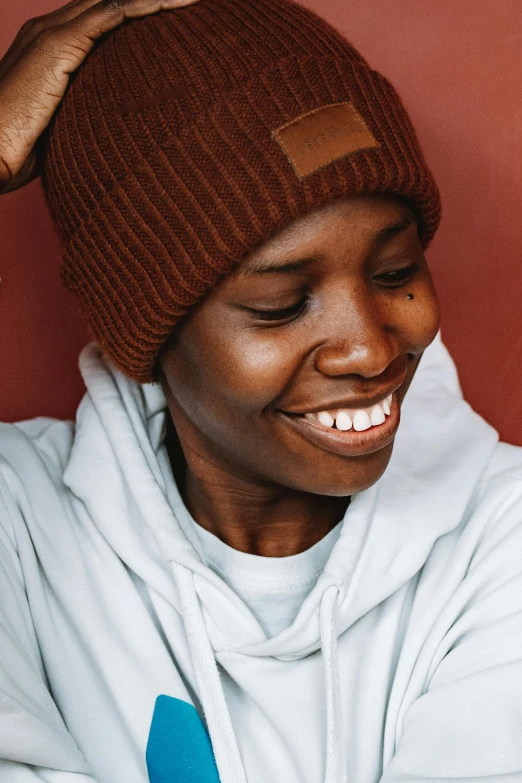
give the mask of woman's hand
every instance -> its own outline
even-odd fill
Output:
[[[70,74],[79,67],[99,37],[126,19],[193,4],[196,0],[72,0],[64,6],[50,13],[31,19],[24,23],[4,57],[0,61],[0,195],[22,187],[40,175],[39,162],[35,145],[50,121],[66,90]]]

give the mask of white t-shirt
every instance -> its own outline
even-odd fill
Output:
[[[299,554],[283,557],[265,557],[242,552],[231,547],[192,520],[196,531],[206,565],[217,573],[236,593],[250,609],[269,638],[274,636],[292,624],[303,602],[314,586],[327,561],[334,546],[339,537],[342,525],[342,520],[325,536],[313,546]]]

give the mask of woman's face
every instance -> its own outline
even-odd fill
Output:
[[[162,384],[188,466],[205,463],[224,475],[265,487],[282,487],[320,495],[348,496],[367,488],[378,480],[388,465],[400,417],[400,407],[423,353],[438,333],[440,314],[435,290],[418,236],[415,218],[402,201],[383,195],[345,197],[294,221],[253,251],[194,308],[180,330],[169,341],[161,355]],[[302,413],[344,409],[355,410],[369,408],[393,392],[392,410],[385,422],[362,431],[332,429],[303,417]]]

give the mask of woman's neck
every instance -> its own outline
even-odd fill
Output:
[[[219,472],[211,465],[207,464],[204,469],[192,470],[188,467],[173,425],[169,422],[167,429],[166,445],[174,476],[182,498],[190,514],[197,523],[230,546],[242,552],[269,557],[282,557],[297,554],[309,548],[319,541],[342,520],[350,502],[350,497],[331,497],[302,492],[283,487],[269,487],[250,484],[225,472]]]

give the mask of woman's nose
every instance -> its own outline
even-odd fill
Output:
[[[326,375],[336,375],[355,374],[368,378],[381,375],[398,355],[399,350],[396,332],[386,317],[386,313],[381,312],[372,296],[346,300],[339,306],[332,307],[323,320],[323,340],[315,355],[315,366],[318,371]]]

